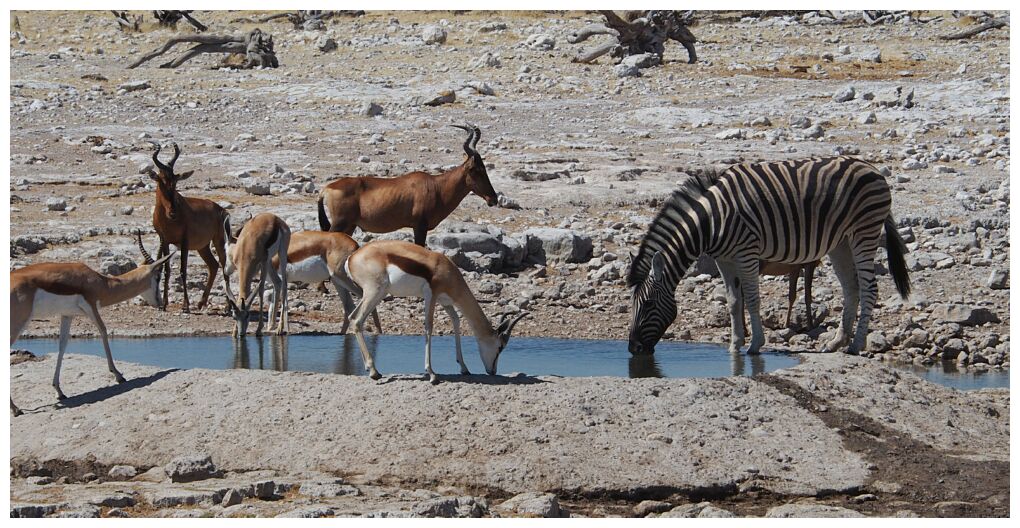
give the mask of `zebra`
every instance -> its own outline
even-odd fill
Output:
[[[906,248],[892,216],[890,188],[879,171],[872,165],[854,157],[841,156],[733,165],[721,173],[706,172],[689,178],[668,199],[650,225],[626,277],[633,301],[628,350],[634,355],[654,353],[654,347],[676,317],[677,307],[674,293],[678,282],[701,254],[714,256],[724,281],[731,320],[730,353],[739,353],[745,338],[743,311],[745,302],[750,316],[752,338],[747,354],[757,354],[765,341],[759,309],[759,262],[809,264],[828,254],[843,291],[845,305],[837,335],[825,345],[823,351],[835,351],[849,344],[850,354],[863,350],[871,314],[876,301],[875,258],[883,230],[891,273],[900,296],[906,300],[911,290],[905,258]],[[850,334],[860,304],[860,317],[851,343]]]

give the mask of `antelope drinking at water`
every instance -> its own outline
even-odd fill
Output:
[[[274,291],[280,292],[273,300],[269,317],[270,329],[280,335],[286,334],[289,330],[287,290],[287,253],[292,232],[285,222],[273,214],[263,213],[250,218],[235,239],[230,230],[229,216],[222,224],[224,236],[227,242],[227,263],[224,269],[224,287],[231,313],[235,321],[233,337],[242,337],[246,335],[250,312],[256,297],[250,294],[250,286],[255,274],[259,273],[258,296],[260,306],[256,336],[262,336],[265,280],[268,275],[274,286]],[[239,280],[239,298],[235,299],[230,289],[229,275],[237,268]],[[273,257],[279,258],[279,274],[272,264]],[[279,306],[280,316],[278,325],[274,327]]]

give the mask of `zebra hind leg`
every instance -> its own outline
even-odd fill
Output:
[[[841,321],[836,336],[823,347],[823,352],[833,352],[845,346],[849,341],[849,335],[856,318],[859,301],[859,286],[857,282],[856,265],[848,242],[844,241],[828,254],[835,273],[843,291],[844,301]]]
[[[738,269],[735,263],[718,259],[717,263],[725,286],[727,303],[730,312],[731,324],[731,337],[728,351],[733,354],[738,354],[745,341],[746,329],[744,325],[744,305]]]
[[[860,313],[854,336],[848,351],[852,354],[857,354],[865,348],[871,314],[877,301],[877,286],[875,274],[875,248],[868,247],[859,249],[855,248],[855,258],[860,296]]]

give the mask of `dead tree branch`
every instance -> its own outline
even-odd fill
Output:
[[[665,43],[669,40],[680,42],[688,52],[689,63],[698,62],[694,44],[698,41],[687,27],[690,20],[690,15],[677,11],[628,11],[621,17],[615,11],[599,11],[606,19],[605,25],[589,25],[568,37],[568,42],[575,43],[582,42],[595,35],[612,35],[614,41],[580,53],[572,60],[575,62],[588,63],[608,53],[615,58],[646,53],[656,54],[661,61],[665,48]]]
[[[136,32],[140,31],[140,27],[143,20],[143,15],[130,16],[127,11],[119,11],[113,10],[112,12],[119,27],[123,31],[132,31]]]
[[[943,40],[957,40],[966,39],[972,37],[989,30],[1005,27],[1009,25],[1009,17],[1002,18],[995,18],[972,28],[948,35],[938,37]]]
[[[209,28],[191,16],[191,10],[154,10],[153,14],[160,26],[170,27],[176,29],[177,24],[182,18],[190,23],[198,32],[204,32]]]
[[[300,10],[293,12],[277,13],[253,20],[249,18],[240,18],[233,21],[234,22],[263,23],[281,19],[285,19],[292,23],[294,29],[317,30],[325,29],[324,22],[332,18],[341,16],[354,17],[361,16],[366,13],[362,10],[333,10],[329,11],[317,10]]]
[[[232,55],[240,55],[244,57],[244,63],[235,66],[243,70],[255,67],[278,67],[279,64],[275,54],[272,36],[262,32],[258,29],[254,29],[246,35],[240,36],[193,35],[171,38],[161,47],[143,56],[127,67],[131,70],[158,56],[165,54],[178,44],[185,43],[193,43],[197,44],[182,55],[171,61],[160,65],[161,68],[175,68],[198,55],[204,53],[226,53]]]

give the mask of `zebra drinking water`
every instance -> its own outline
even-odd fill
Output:
[[[836,337],[825,345],[825,351],[834,351],[848,344],[860,304],[860,316],[848,351],[855,353],[863,348],[876,299],[875,258],[884,228],[890,270],[898,291],[905,300],[911,289],[904,256],[907,251],[893,221],[889,186],[874,166],[854,157],[829,157],[734,165],[722,173],[693,176],[669,198],[651,224],[630,269],[626,284],[633,289],[633,310],[628,349],[634,354],[650,354],[676,316],[675,288],[685,272],[702,253],[714,257],[724,281],[731,319],[730,352],[738,352],[744,343],[743,306],[745,302],[750,314],[752,337],[747,354],[757,354],[765,341],[759,309],[758,277],[760,261],[795,264],[811,263],[828,254],[844,293],[844,309]]]

